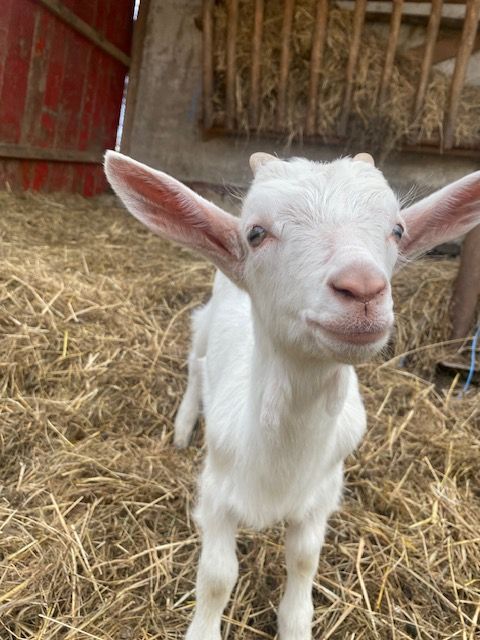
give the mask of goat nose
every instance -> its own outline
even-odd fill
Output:
[[[370,269],[360,268],[356,268],[352,266],[335,274],[329,281],[329,285],[336,294],[362,303],[366,303],[372,300],[384,292],[387,286],[387,282],[384,276],[377,271]]]

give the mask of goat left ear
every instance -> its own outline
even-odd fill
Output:
[[[166,174],[148,167],[124,155],[108,150],[105,159],[105,173],[112,187],[131,213],[156,234],[195,250],[210,260],[232,280],[240,286],[242,281],[244,261],[244,249],[241,241],[239,220],[197,194],[177,180]]]
[[[400,251],[407,257],[415,257],[431,249],[439,244],[452,240],[466,233],[480,223],[480,171],[477,171],[443,188],[402,211],[402,215],[406,224],[406,231],[400,243]]]

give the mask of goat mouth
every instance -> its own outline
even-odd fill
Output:
[[[352,345],[367,345],[374,344],[386,338],[390,331],[390,325],[374,325],[362,328],[358,327],[353,327],[349,329],[336,326],[327,323],[323,323],[308,314],[306,318],[306,322],[309,327],[315,330],[320,330],[327,338],[335,340],[337,342],[341,342]]]
[[[364,345],[373,344],[378,342],[386,337],[389,331],[386,327],[380,330],[349,331],[347,332],[332,329],[320,326],[320,327],[326,335],[332,337],[338,341],[354,345]]]

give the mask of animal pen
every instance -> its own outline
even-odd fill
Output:
[[[115,147],[122,104],[126,105],[120,149],[186,181],[233,211],[239,204],[220,186],[246,187],[245,168],[251,147],[324,160],[346,153],[375,150],[390,181],[401,190],[411,186],[413,166],[418,194],[480,167],[480,89],[476,77],[480,2],[353,2],[246,0],[141,0],[135,20],[132,0],[0,0],[0,157],[2,260],[0,284],[0,350],[2,365],[0,434],[0,639],[177,639],[183,637],[195,601],[194,584],[199,539],[192,517],[196,489],[194,480],[203,458],[202,428],[186,453],[172,449],[173,422],[185,384],[190,312],[209,297],[213,270],[206,262],[145,232],[107,191],[101,166],[104,150]],[[368,435],[346,466],[346,488],[342,506],[332,519],[314,585],[314,639],[476,639],[480,634],[479,529],[480,395],[474,379],[465,391],[466,373],[455,352],[464,341],[468,358],[478,316],[480,228],[474,230],[462,247],[463,263],[450,252],[413,263],[398,274],[393,283],[397,314],[395,335],[385,356],[358,369],[368,416]],[[283,581],[282,525],[259,533],[242,531],[239,541],[240,576],[224,617],[224,638],[275,638],[275,611]],[[455,321],[453,335],[449,317],[453,282]]]

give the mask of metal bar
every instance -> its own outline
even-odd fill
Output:
[[[258,125],[259,114],[260,110],[260,93],[261,71],[261,50],[263,31],[264,7],[264,0],[255,0],[254,26],[252,48],[251,81],[251,88],[249,110],[249,119],[251,128],[256,129]]]
[[[134,26],[132,40],[131,59],[131,63],[128,76],[128,82],[126,98],[125,111],[120,145],[122,152],[126,154],[130,153],[131,140],[131,136],[135,119],[140,71],[142,62],[147,25],[147,19],[149,12],[150,0],[141,0],[137,17]]]
[[[295,0],[284,0],[284,9],[282,30],[281,39],[281,53],[279,75],[278,100],[277,111],[277,127],[281,129],[285,128],[286,106],[287,89],[290,58],[290,46]]]
[[[228,130],[233,130],[235,122],[235,87],[236,65],[236,44],[238,17],[238,0],[228,0],[227,25],[227,51],[226,62],[227,66],[226,75],[226,126]]]
[[[68,162],[94,164],[103,164],[103,152],[82,151],[57,149],[41,148],[27,145],[7,144],[0,144],[0,158],[9,158],[23,160],[38,160],[58,162]]]
[[[99,32],[77,16],[58,0],[39,0],[37,1],[61,20],[73,29],[85,37],[112,57],[122,63],[124,66],[129,67],[131,62],[130,57],[109,41],[103,34]]]
[[[312,38],[312,46],[310,64],[310,69],[309,90],[307,106],[306,127],[306,135],[313,135],[316,130],[316,123],[318,100],[318,88],[327,30],[328,12],[328,0],[317,0],[315,23]]]
[[[382,106],[386,98],[391,78],[400,29],[402,16],[403,0],[393,0],[393,5],[390,26],[388,42],[386,54],[379,95],[379,105]]]
[[[203,59],[202,63],[203,83],[203,122],[206,129],[212,128],[213,120],[213,103],[212,99],[213,93],[214,74],[213,53],[213,0],[203,0]]]
[[[443,0],[432,0],[432,8],[427,30],[419,83],[414,108],[413,116],[415,120],[419,116],[422,109],[428,81],[433,60],[434,52],[440,24],[443,4]]]
[[[338,134],[345,137],[347,127],[353,90],[353,79],[357,63],[362,33],[365,17],[367,2],[366,0],[357,0],[354,13],[354,25],[346,75],[346,84],[343,107],[338,126]]]
[[[444,148],[449,149],[453,147],[454,141],[454,131],[462,89],[464,84],[468,63],[474,44],[480,13],[480,0],[468,0],[466,10],[465,20],[458,52],[456,58],[455,66],[451,83],[449,99],[444,124]]]

